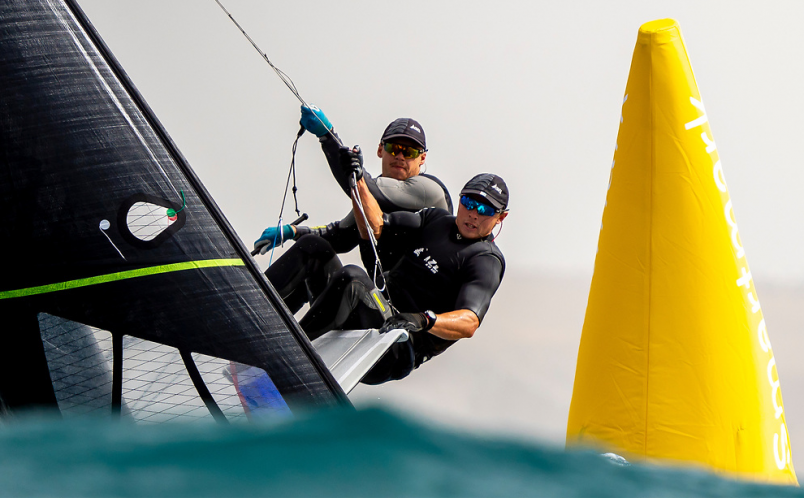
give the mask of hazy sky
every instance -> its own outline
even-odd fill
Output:
[[[800,195],[804,166],[798,144],[804,131],[802,79],[804,52],[799,33],[804,3],[793,1],[768,3],[691,1],[525,2],[408,1],[280,2],[225,0],[224,4],[274,62],[292,77],[304,98],[322,107],[346,142],[364,147],[368,171],[379,173],[379,161],[372,154],[387,123],[400,115],[421,121],[429,138],[428,171],[443,179],[455,198],[464,181],[482,171],[503,175],[511,188],[511,212],[499,241],[511,269],[553,270],[591,276],[624,89],[639,25],[667,16],[679,20],[723,165],[742,239],[756,279],[804,282],[802,199]],[[78,0],[84,10],[238,232],[249,247],[265,227],[276,223],[299,115],[298,102],[213,0]],[[316,139],[308,134],[300,142],[297,159],[300,208],[317,224],[339,219],[351,206],[330,175]],[[289,205],[285,219],[296,218]]]

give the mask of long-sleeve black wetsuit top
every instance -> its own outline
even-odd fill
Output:
[[[431,175],[421,174],[402,181],[384,177],[373,178],[365,171],[364,178],[369,189],[383,212],[407,211],[414,212],[427,207],[436,207],[452,212],[453,208],[450,196],[446,187],[441,181]],[[366,268],[370,270],[374,267],[374,257],[370,241],[361,239],[353,214],[351,210],[342,220],[333,222],[321,227],[310,227],[298,226],[296,238],[309,233],[317,234],[329,242],[337,253],[346,253],[356,246],[360,246],[361,258]],[[339,163],[339,144],[328,133],[319,139],[333,176],[346,194],[351,197],[348,177],[342,170]],[[399,257],[395,250],[391,247],[378,252],[384,268],[389,269]]]
[[[387,280],[388,290],[394,306],[401,312],[420,312],[430,309],[437,314],[463,309],[472,310],[482,323],[492,298],[499,286],[505,270],[504,257],[490,235],[482,239],[467,239],[461,236],[456,225],[454,216],[443,210],[430,208],[414,213],[400,212],[383,215],[384,224],[379,242],[380,247],[394,246],[402,253],[395,267],[388,272]],[[442,339],[428,333],[421,333],[414,336],[414,347],[419,361],[439,354],[455,342]]]

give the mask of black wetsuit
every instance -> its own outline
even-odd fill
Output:
[[[380,246],[395,247],[401,255],[395,267],[387,272],[388,291],[394,306],[401,312],[420,312],[431,310],[437,314],[464,309],[474,312],[481,323],[502,280],[505,267],[503,255],[490,236],[482,239],[466,239],[461,236],[455,223],[455,217],[443,210],[431,208],[414,213],[398,212],[384,215],[384,224],[380,241]],[[363,379],[363,383],[374,384],[401,379],[424,362],[441,353],[456,342],[440,338],[427,332],[411,333],[411,341],[395,344],[388,353]],[[303,320],[313,315],[318,323],[333,323],[332,316],[336,313],[347,317],[348,302],[371,302],[368,296],[360,300],[352,296],[345,298],[327,291],[333,284],[329,284]],[[364,322],[378,328],[387,316],[379,314],[375,307],[375,312],[363,315]],[[349,275],[357,282],[352,288],[366,289],[371,281],[363,272]]]
[[[352,211],[344,219],[321,227],[298,226],[294,239],[298,241],[264,272],[294,314],[308,301],[312,306],[330,281],[339,281],[346,290],[341,302],[333,312],[333,298],[327,298],[324,307],[311,306],[311,312],[299,322],[312,339],[333,328],[368,328],[367,323],[374,323],[378,315],[387,317],[388,311],[384,304],[376,299],[366,299],[364,294],[374,288],[370,278],[359,278],[360,273],[348,266],[344,268],[336,253],[345,253],[359,245],[363,262],[370,273],[374,267],[374,255],[370,242],[361,239]],[[438,207],[452,211],[451,198],[445,186],[436,177],[421,174],[402,181],[383,177],[373,178],[365,171],[364,178],[369,189],[384,212],[413,211],[428,207]],[[339,165],[339,144],[329,135],[324,135],[320,141],[332,173],[346,194],[350,195],[349,180]],[[384,268],[390,268],[398,262],[399,254],[393,245],[377,250]],[[338,295],[330,287],[328,295]],[[339,316],[337,320],[329,321],[333,314]],[[365,292],[356,290],[355,285],[364,288]],[[352,314],[343,317],[346,309]],[[360,284],[355,284],[356,279],[362,280]]]
[[[369,190],[376,200],[382,211],[386,213],[401,211],[414,212],[424,208],[432,207],[444,209],[452,213],[453,209],[451,198],[445,185],[436,177],[426,174],[420,174],[404,180],[382,177],[373,178],[368,172],[364,172],[364,179]],[[353,214],[351,210],[342,220],[333,222],[325,226],[317,227],[298,226],[295,240],[310,233],[320,236],[332,246],[336,253],[346,253],[358,246],[364,266],[370,273],[373,268],[375,259],[370,241],[361,239]],[[349,178],[342,170],[339,161],[339,145],[331,135],[327,134],[319,138],[321,146],[333,175],[345,194],[351,198]],[[392,247],[387,247],[378,252],[382,265],[387,269],[396,262],[397,255]]]
[[[492,297],[500,285],[505,269],[504,257],[490,235],[482,239],[466,239],[461,236],[455,223],[455,217],[445,211],[437,209],[425,209],[415,213],[400,212],[385,214],[380,246],[392,245],[403,250],[402,257],[396,266],[388,272],[387,281],[389,295],[394,306],[401,312],[419,312],[430,310],[438,314],[456,310],[467,309],[475,313],[481,323],[489,307]],[[441,353],[455,342],[424,332],[414,334],[414,348],[416,355],[416,366]]]

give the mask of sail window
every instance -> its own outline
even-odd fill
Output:
[[[40,312],[38,316],[40,330],[51,379],[60,411],[65,416],[92,414],[110,414],[112,402],[112,336],[109,332]]]
[[[212,419],[209,411],[201,398],[188,374],[178,349],[170,346],[129,336],[123,336],[123,371],[122,390],[123,414],[127,410],[133,419],[139,422],[165,422],[180,419]]]
[[[267,373],[263,369],[201,354],[193,353],[192,358],[213,398],[227,419],[231,420],[246,419],[258,419],[291,416],[291,411]]]
[[[157,236],[168,228],[172,223],[176,221],[176,216],[171,217],[166,213],[166,209],[162,206],[157,205],[144,202],[136,202],[129,210],[127,214],[127,226],[133,235],[139,239],[147,242],[152,240]]]
[[[291,411],[268,374],[263,369],[198,353],[183,356],[179,349],[163,344],[125,335],[122,339],[122,371],[120,401],[120,414],[139,422],[152,423],[176,420],[208,420],[217,415],[228,420],[261,419],[291,416]],[[108,331],[45,313],[39,313],[38,320],[49,371],[59,409],[65,416],[92,414],[108,414],[113,411],[114,343],[112,334]],[[195,383],[191,372],[197,372]]]
[[[132,196],[125,200],[118,211],[118,226],[121,234],[127,242],[137,247],[148,248],[156,247],[181,229],[186,220],[184,205],[177,205],[159,197],[140,193]]]

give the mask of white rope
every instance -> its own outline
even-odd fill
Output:
[[[356,187],[357,178],[355,173],[351,173],[353,182],[352,189],[355,195],[356,204],[357,204],[365,222],[375,259],[375,263],[373,273],[373,281],[380,292],[384,292],[387,286],[377,249],[377,242],[375,238]],[[312,111],[311,106],[303,99],[291,78],[285,73],[271,62],[266,53],[262,51],[256,43],[247,33],[223,5],[219,0],[214,0],[269,65],[298,100],[305,106]],[[312,113],[318,121],[327,129],[327,133],[343,148],[343,143],[315,112]],[[382,279],[382,288],[377,283],[377,276],[378,272]],[[282,213],[280,213],[278,228],[281,232]],[[390,295],[388,297],[389,306],[391,304]],[[287,193],[287,186],[286,184],[285,197]],[[272,249],[271,260],[273,255],[273,247]]]
[[[304,106],[308,107],[312,112],[312,109],[301,96],[294,83],[289,76],[271,62],[266,53],[262,51],[254,41],[223,5],[219,0],[215,0],[220,7],[263,58],[269,65],[288,88]],[[327,130],[328,134],[332,136],[340,146],[344,146],[341,141],[314,111],[313,114]]]
[[[353,184],[352,189],[355,196],[355,201],[363,218],[366,229],[368,233],[375,259],[373,274],[372,279],[380,292],[384,292],[387,288],[385,276],[383,270],[377,250],[377,242],[363,206],[357,186],[356,174],[352,173]],[[377,282],[377,278],[378,270],[382,280],[382,287]],[[388,295],[388,301],[391,305],[390,295]]]

